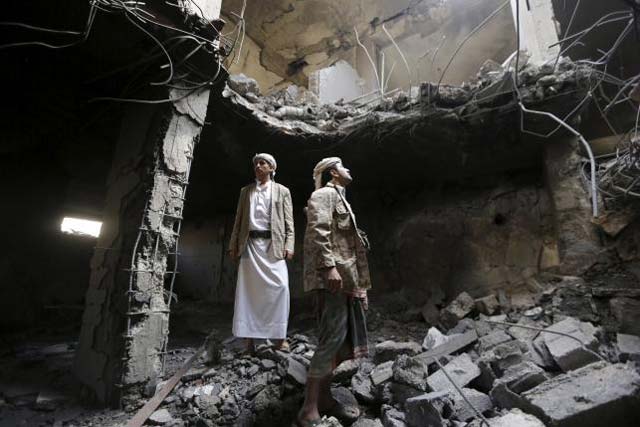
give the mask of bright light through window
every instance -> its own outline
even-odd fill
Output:
[[[65,217],[61,224],[61,231],[69,234],[87,236],[98,237],[100,233],[102,222],[98,221],[89,220],[76,218]]]

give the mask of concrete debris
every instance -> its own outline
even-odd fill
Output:
[[[513,409],[505,414],[498,417],[488,419],[491,427],[544,427],[544,424],[539,419],[532,415],[525,413],[518,409]],[[484,424],[477,420],[468,425],[468,427],[480,427]]]
[[[409,357],[405,355],[400,355],[392,365],[393,380],[398,383],[407,385],[419,390],[426,391],[427,389],[427,382],[428,370],[426,365],[420,359]]]
[[[475,302],[471,296],[465,292],[463,292],[456,297],[448,306],[441,311],[440,316],[440,323],[446,330],[453,328],[461,320],[470,314],[475,307]]]
[[[479,343],[480,351],[483,352],[487,351],[498,345],[512,340],[512,337],[505,332],[501,329],[497,329],[487,335],[483,336],[479,338]]]
[[[358,420],[351,425],[351,427],[383,427],[383,425],[380,419],[363,418],[359,418]]]
[[[301,385],[306,384],[306,373],[307,369],[304,365],[291,357],[288,358],[286,375],[288,379],[290,379]]]
[[[434,360],[461,350],[469,346],[478,340],[478,335],[475,330],[472,329],[462,334],[457,334],[453,336],[449,336],[446,342],[428,351],[422,353],[414,357],[428,364],[433,362]]]
[[[162,408],[158,410],[151,414],[148,420],[153,424],[158,425],[164,425],[172,422],[173,418],[167,409]]]
[[[349,383],[354,374],[358,371],[360,366],[359,361],[354,359],[350,359],[342,363],[335,368],[333,374],[333,382],[338,383]]]
[[[605,362],[596,362],[549,380],[522,394],[525,403],[522,409],[535,415],[548,425],[557,426],[579,426],[592,427],[605,425],[630,426],[637,425],[637,418],[640,414],[640,373],[630,364],[609,364]]]
[[[551,333],[543,333],[544,343],[555,361],[562,370],[566,372],[581,367],[598,360],[598,357],[584,347],[593,350],[596,346],[598,341],[595,335],[596,331],[595,327],[591,324],[587,322],[582,322],[573,318],[566,318],[566,319],[551,326],[544,330],[549,331],[559,332],[573,336],[575,339],[560,335]]]
[[[368,374],[363,373],[359,372],[352,377],[351,381],[351,385],[353,392],[357,399],[366,404],[370,404],[375,401],[375,397],[373,385],[372,381]]]
[[[247,76],[243,74],[238,74],[234,75],[229,75],[227,82],[228,86],[233,90],[239,94],[243,96],[247,95],[249,93],[256,95],[260,95],[260,91],[259,86],[256,80]]]
[[[619,355],[620,361],[625,362],[629,360],[640,362],[640,337],[632,335],[617,333],[617,346],[619,351]]]
[[[548,379],[549,377],[544,370],[535,364],[529,361],[524,361],[518,364],[513,365],[506,369],[502,377],[497,381],[504,383],[514,392],[521,393],[530,389],[540,384]]]
[[[422,346],[416,342],[411,341],[407,342],[397,342],[389,340],[378,344],[375,347],[375,352],[374,359],[376,363],[380,363],[394,360],[399,356],[404,354],[412,356],[420,353],[422,349]]]
[[[482,392],[469,388],[463,388],[462,392],[466,398],[473,406],[477,410],[481,413],[484,414],[491,410],[494,406],[490,397]],[[455,393],[449,393],[453,403],[453,417],[461,421],[468,421],[478,416],[476,413],[462,397],[459,393]]]
[[[406,417],[407,424],[411,427],[419,427],[426,426],[441,427],[445,425],[445,418],[448,414],[452,403],[447,392],[434,392],[425,394],[407,399],[405,403]]]
[[[357,401],[353,394],[345,387],[331,388],[331,394],[337,403],[336,410],[333,415],[341,421],[348,423],[351,423],[360,417],[361,412]]]
[[[423,341],[422,346],[423,350],[430,350],[445,343],[449,340],[449,337],[443,334],[435,327],[430,327]]]
[[[458,356],[445,365],[443,369],[448,373],[458,387],[464,387],[480,375],[480,370],[477,365],[473,363],[470,356],[466,353],[461,354],[463,355]],[[430,388],[435,391],[450,391],[455,392],[455,387],[442,371],[438,370],[427,378],[427,382]]]
[[[487,315],[492,315],[496,313],[500,309],[500,305],[498,300],[495,295],[492,294],[475,300],[475,307],[477,312]]]
[[[374,386],[378,386],[383,383],[387,381],[393,377],[393,366],[394,362],[391,360],[388,361],[376,366],[371,372],[370,375],[371,380]]]
[[[622,333],[636,335],[640,336],[640,301],[632,298],[622,297],[617,298],[612,298],[609,302],[610,309],[617,322],[618,330]],[[636,293],[639,289],[635,289]]]
[[[391,406],[387,405],[383,405],[381,409],[382,411],[382,422],[384,427],[405,427],[407,426],[405,413]]]

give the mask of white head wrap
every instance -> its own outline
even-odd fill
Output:
[[[269,163],[274,170],[272,173],[272,179],[275,175],[275,171],[277,168],[277,164],[275,158],[271,155],[267,153],[258,153],[253,157],[252,161],[255,166],[256,161],[260,159],[261,159]]]
[[[339,163],[343,163],[339,157],[328,157],[330,158],[325,158],[318,162],[313,171],[313,177],[315,184],[315,190],[321,188],[322,184],[322,173],[326,170],[334,166]]]

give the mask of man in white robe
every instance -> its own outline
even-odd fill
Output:
[[[233,326],[233,334],[238,337],[246,338],[248,351],[253,351],[254,339],[273,339],[279,349],[287,349],[286,337],[289,312],[289,302],[288,273],[286,260],[292,258],[294,253],[294,228],[291,195],[287,188],[273,181],[277,164],[273,156],[264,153],[254,155],[253,160],[256,182],[241,189],[229,250],[230,256],[234,259],[240,258],[235,299]]]

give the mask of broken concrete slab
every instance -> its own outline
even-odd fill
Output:
[[[466,353],[456,357],[443,367],[459,388],[460,387],[464,387],[480,375],[480,370],[477,365],[473,363],[470,356]],[[440,370],[439,370],[428,377],[427,382],[430,388],[435,391],[455,391],[455,387],[451,383],[445,374]]]
[[[440,391],[425,394],[407,399],[405,403],[406,417],[407,424],[411,427],[420,427],[424,426],[441,427],[445,425],[445,418],[450,409],[452,403],[449,396],[449,393]]]
[[[492,294],[475,300],[475,307],[478,312],[489,316],[495,314],[500,308],[500,303],[495,295]]]
[[[377,387],[379,385],[387,381],[393,377],[393,361],[388,361],[376,366],[371,372],[370,377],[373,385]]]
[[[256,80],[245,75],[241,73],[242,74],[237,74],[229,75],[227,82],[230,88],[239,94],[244,96],[248,93],[252,93],[256,95],[260,95],[260,89],[258,84]]]
[[[480,352],[485,352],[498,345],[512,340],[512,337],[504,331],[500,329],[497,329],[487,335],[480,337],[479,342],[479,346]]]
[[[619,355],[620,361],[624,362],[630,360],[640,362],[640,337],[638,336],[618,333],[617,336],[617,346],[619,351]]]
[[[374,359],[376,363],[380,363],[395,360],[399,355],[406,354],[412,356],[422,352],[422,346],[418,343],[413,341],[403,342],[397,342],[388,340],[376,345]]]
[[[528,361],[524,361],[520,363],[509,367],[498,381],[505,383],[509,388],[511,390],[516,393],[521,393],[530,389],[540,384],[548,379],[548,376],[544,370],[532,362]]]
[[[596,329],[591,323],[583,322],[573,318],[569,317],[560,322],[556,323],[544,330],[548,333],[543,333],[542,337],[545,345],[553,358],[560,368],[565,372],[582,367],[600,359],[593,352],[588,350],[596,347],[598,341],[595,335]],[[553,333],[547,332],[558,332],[570,335],[575,339]]]
[[[473,389],[463,387],[462,392],[464,396],[480,413],[484,414],[493,408],[493,404],[491,399],[488,395]],[[477,416],[476,412],[474,411],[458,392],[449,394],[453,402],[453,417],[461,421],[467,421]]]
[[[491,427],[544,427],[544,424],[539,419],[532,415],[525,413],[518,409],[512,409],[511,411],[498,417],[487,419]],[[485,424],[481,421],[476,420],[468,425],[467,427],[480,427]]]
[[[156,411],[149,416],[148,420],[153,424],[158,425],[162,425],[170,423],[173,421],[173,417],[171,415],[168,410],[163,408]]]
[[[422,361],[427,364],[433,363],[437,359],[463,349],[472,344],[478,340],[478,333],[474,330],[470,330],[462,334],[449,337],[447,342],[428,351],[421,353],[414,357]]]
[[[379,395],[382,401],[389,404],[403,406],[407,399],[424,394],[424,390],[419,390],[413,387],[407,385],[394,382],[387,382],[380,389]]]
[[[632,364],[609,364],[605,362],[596,362],[549,380],[522,394],[522,398],[526,403],[524,410],[535,415],[548,425],[567,427],[581,426],[585,427],[611,425],[618,427],[635,426],[640,415],[640,375]]]
[[[496,381],[493,388],[490,393],[490,396],[495,405],[500,408],[506,409],[519,408],[524,407],[523,399],[516,393],[509,389],[509,388],[506,384],[502,382]]]
[[[358,371],[359,367],[359,361],[355,359],[351,359],[343,362],[334,369],[332,381],[338,383],[349,383],[353,375]]]
[[[392,368],[394,381],[398,383],[407,385],[422,391],[427,391],[427,386],[426,379],[428,375],[427,365],[419,359],[412,358],[405,355],[402,355],[394,362]]]
[[[369,404],[375,402],[375,397],[373,385],[369,375],[361,372],[354,375],[351,379],[351,387],[356,398],[360,400],[361,402]]]
[[[293,380],[298,384],[302,385],[306,384],[306,380],[307,378],[306,373],[307,371],[305,366],[301,363],[294,359],[290,357],[287,362],[287,367],[286,376],[289,380]]]
[[[470,295],[465,292],[462,292],[446,307],[440,312],[440,324],[447,330],[452,328],[462,319],[471,313],[475,307],[475,301]]]
[[[407,425],[405,421],[406,417],[405,413],[391,406],[387,405],[383,405],[381,409],[382,413],[382,422],[384,427],[406,427]]]

